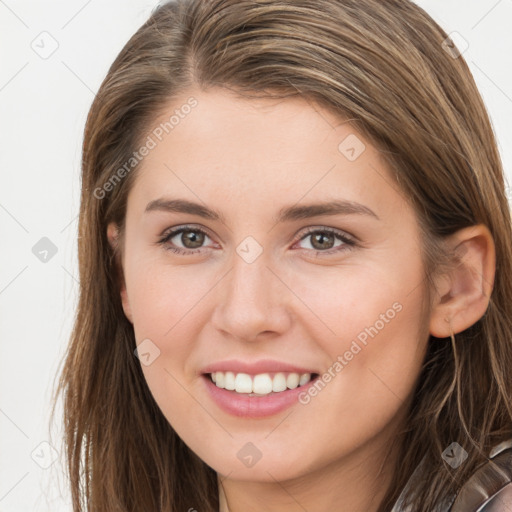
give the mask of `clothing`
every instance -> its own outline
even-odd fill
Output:
[[[476,470],[457,493],[438,505],[432,512],[512,512],[512,438],[495,446],[490,452],[488,462]],[[417,484],[421,476],[422,467],[425,459],[423,459],[411,476],[395,504],[390,512],[415,512],[412,507],[403,507],[403,500],[406,493]]]

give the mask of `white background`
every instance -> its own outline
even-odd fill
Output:
[[[58,427],[49,438],[48,411],[54,379],[71,330],[78,289],[76,252],[77,218],[79,203],[79,169],[83,128],[93,97],[113,60],[129,38],[148,17],[155,3],[149,0],[74,0],[48,2],[0,0],[0,138],[0,170],[1,174],[0,209],[2,248],[0,255],[0,333],[1,347],[0,372],[0,511],[71,511],[69,493],[62,478],[62,458]],[[418,2],[447,32],[458,31],[470,45],[464,54],[487,106],[498,140],[509,183],[512,183],[512,59],[512,0],[422,0]],[[44,264],[33,254],[32,247],[43,237],[49,237],[58,252]],[[44,60],[32,49],[43,37],[46,49],[58,43],[57,51]],[[61,457],[46,470],[39,466],[49,464],[57,451]],[[43,443],[51,440],[55,449]]]

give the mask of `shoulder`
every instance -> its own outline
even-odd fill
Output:
[[[512,438],[493,447],[490,452],[488,461],[478,468],[463,485],[457,494],[438,506],[435,512],[512,512]],[[404,497],[420,476],[424,460],[422,460],[410,478],[390,512],[414,512],[413,508],[403,506]]]
[[[499,444],[492,449],[489,456],[489,460],[478,469],[474,473],[463,486],[457,496],[449,512],[507,512],[512,511],[512,438]]]

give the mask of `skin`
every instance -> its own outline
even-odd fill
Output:
[[[342,510],[348,512],[375,512],[388,487],[396,460],[394,452],[385,460],[386,450],[402,422],[419,374],[430,334],[441,337],[462,331],[477,321],[487,308],[494,275],[494,245],[488,229],[481,225],[461,230],[446,242],[464,248],[464,261],[449,275],[439,277],[433,307],[424,307],[426,294],[417,216],[397,188],[376,149],[357,132],[330,112],[301,98],[281,100],[243,99],[219,88],[203,91],[194,89],[174,100],[154,126],[166,119],[193,94],[199,104],[143,159],[128,199],[125,237],[121,238],[114,223],[107,228],[111,245],[120,247],[124,282],[120,291],[126,317],[133,323],[137,345],[148,337],[161,353],[149,366],[141,366],[150,389],[166,418],[186,444],[218,474],[222,512]],[[269,358],[327,371],[365,328],[374,324],[395,302],[402,306],[399,311],[308,404],[297,404],[268,418],[246,419],[225,414],[210,398],[198,372],[209,363],[235,358],[251,361]],[[282,206],[322,202],[333,199],[351,200],[370,208],[377,215],[325,215],[277,224],[274,219]],[[197,253],[177,254],[156,243],[163,233],[188,223],[209,233]],[[148,202],[165,196],[196,201],[222,213],[224,222],[186,213],[160,211],[144,212]],[[305,232],[307,227],[334,228],[359,240],[355,246],[347,247],[338,238],[327,238],[324,250]],[[366,145],[366,149],[352,162],[337,147],[351,133]],[[250,264],[237,254],[236,247],[250,235],[264,251]],[[247,442],[253,443],[262,455],[257,463],[247,468],[236,455]],[[181,233],[166,244],[188,250]],[[343,246],[344,250],[329,254],[323,252]]]

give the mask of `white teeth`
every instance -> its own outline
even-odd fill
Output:
[[[250,393],[253,391],[252,386],[252,380],[250,375],[242,373],[237,373],[235,379],[235,391],[238,393]]]
[[[274,374],[273,377],[268,373],[259,374],[254,376],[244,373],[222,372],[218,371],[211,374],[211,379],[217,387],[245,394],[250,394],[250,396],[264,396],[273,392],[275,393],[284,391],[287,389],[294,389],[299,386],[303,386],[311,380],[311,374],[286,373],[280,372]]]
[[[235,390],[235,376],[233,372],[226,372],[224,378],[224,388],[228,390]]]
[[[299,380],[300,378],[298,374],[296,373],[292,373],[288,375],[287,379],[286,384],[288,388],[292,389],[296,388],[299,384]]]
[[[311,374],[307,374],[307,373],[301,375],[299,381],[299,386],[301,386],[307,383],[311,378]]]
[[[272,391],[276,392],[280,392],[285,390],[287,389],[287,385],[286,376],[282,373],[276,373],[273,380],[272,387]]]
[[[252,384],[252,392],[259,394],[267,394],[273,391],[273,382],[268,374],[259,374],[254,377]]]
[[[216,386],[220,388],[224,388],[225,387],[224,382],[224,373],[222,372],[216,372],[216,376],[215,381]]]

